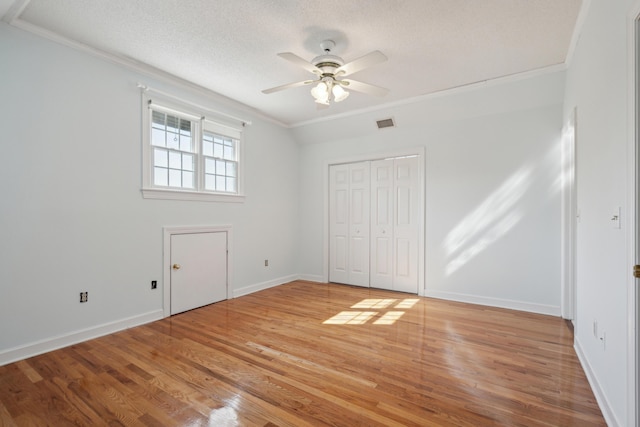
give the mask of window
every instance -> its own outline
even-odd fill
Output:
[[[155,101],[144,97],[143,168],[144,172],[142,193],[145,198],[239,202],[243,201],[241,171],[241,142],[242,136],[240,124],[228,124],[221,120],[208,119],[204,114],[163,101]]]
[[[158,111],[152,110],[152,120],[151,143],[153,147],[153,186],[192,189],[196,188],[194,177],[196,152],[193,139],[194,129],[194,124],[189,120]]]
[[[205,172],[205,186],[205,190],[233,193],[237,192],[237,171],[238,167],[236,157],[237,141],[231,138],[203,131],[203,155],[205,163],[204,174]]]

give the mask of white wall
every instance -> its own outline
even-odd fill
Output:
[[[573,107],[577,107],[577,204],[580,214],[577,232],[577,308],[576,347],[610,425],[626,426],[634,425],[629,413],[632,403],[627,401],[627,381],[634,381],[628,370],[627,335],[628,331],[627,290],[631,269],[627,262],[628,239],[634,239],[629,230],[627,195],[629,189],[627,185],[627,117],[628,96],[632,96],[628,83],[627,17],[633,1],[612,1],[592,0],[573,59],[568,70],[564,108],[567,121]],[[612,229],[610,219],[617,206],[622,208],[622,229]],[[594,336],[593,327],[594,320],[598,325],[598,336]],[[604,344],[600,339],[605,333],[607,338]]]
[[[425,235],[426,295],[560,315],[560,165],[559,142],[562,124],[562,96],[564,89],[564,72],[555,72],[523,80],[507,81],[429,98],[389,110],[303,126],[294,129],[295,138],[302,144],[300,151],[300,267],[311,276],[326,277],[323,243],[324,180],[323,167],[333,160],[410,147],[424,147],[426,152],[426,214]],[[391,116],[395,118],[398,128],[377,130],[375,120]]]
[[[60,344],[162,316],[162,226],[232,224],[234,240],[233,291],[285,281],[296,271],[295,263],[297,216],[297,146],[288,132],[224,101],[201,95],[184,86],[159,81],[94,56],[48,41],[0,22],[0,142],[2,165],[0,172],[0,363]],[[142,82],[216,110],[247,118],[254,123],[245,130],[246,203],[242,204],[149,200],[141,197],[141,97],[135,83]],[[79,291],[89,291],[89,303],[79,304]],[[158,280],[158,290],[150,290],[150,280]],[[267,257],[271,266],[263,267]]]

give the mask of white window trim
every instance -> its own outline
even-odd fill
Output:
[[[195,107],[176,103],[159,95],[149,96],[146,92],[142,92],[142,187],[141,192],[144,199],[152,199],[238,203],[243,203],[246,197],[244,193],[244,138],[242,130],[244,123],[233,123],[227,118],[220,117],[210,111],[205,110],[199,111]],[[152,176],[151,160],[153,156],[151,142],[151,105],[156,105],[158,111],[174,113],[181,117],[190,118],[196,123],[197,143],[196,155],[198,164],[198,172],[196,181],[200,186],[202,170],[201,162],[202,156],[201,150],[202,146],[201,140],[203,128],[220,130],[221,133],[238,139],[237,149],[238,177],[238,193],[227,193],[159,187],[153,185]],[[231,132],[224,132],[225,128]]]

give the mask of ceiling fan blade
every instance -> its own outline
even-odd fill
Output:
[[[303,81],[297,82],[283,85],[263,90],[262,89],[262,93],[266,94],[270,94],[276,92],[292,88],[302,86],[308,84],[314,83],[314,80],[307,80]]]
[[[389,90],[385,88],[353,80],[341,80],[340,83],[347,88],[355,91],[371,95],[382,97],[388,94]]]
[[[335,74],[344,76],[352,74],[374,65],[383,62],[387,61],[387,57],[381,52],[376,50],[367,54],[348,63],[343,65],[336,70]]]
[[[310,72],[318,75],[323,74],[321,70],[309,62],[298,56],[290,52],[286,52],[282,53],[278,53],[278,56],[291,62],[297,65]]]

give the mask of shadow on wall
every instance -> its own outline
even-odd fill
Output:
[[[517,205],[531,185],[532,177],[532,169],[528,167],[523,167],[510,177],[496,190],[449,232],[444,241],[445,253],[450,260],[447,264],[445,272],[448,277],[503,236],[523,218],[523,211]]]
[[[547,166],[552,172],[561,161],[559,175],[552,180],[547,194],[550,198],[559,193],[564,186],[568,185],[573,176],[572,165],[561,158],[559,150],[562,145],[554,143],[554,147],[549,151],[541,164],[540,170],[536,171],[532,166],[526,165],[516,171],[509,178],[451,230],[447,235],[443,244],[446,256],[448,260],[445,271],[446,277],[451,275],[506,234],[518,224],[524,216],[525,212],[523,206],[518,206],[527,192],[532,189],[534,182],[534,177],[548,173]]]

